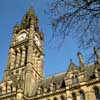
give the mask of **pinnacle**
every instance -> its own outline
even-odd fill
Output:
[[[35,12],[32,6],[31,5],[27,13],[26,14],[26,15],[31,16],[35,16]]]
[[[70,60],[69,71],[76,69],[76,65],[73,63],[72,59]]]

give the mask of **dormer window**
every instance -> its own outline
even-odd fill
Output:
[[[74,84],[79,82],[77,75],[76,75],[72,77],[72,83]]]

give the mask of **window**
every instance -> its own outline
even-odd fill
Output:
[[[8,85],[7,81],[5,85],[6,87],[6,94],[7,92]]]
[[[20,65],[21,67],[22,55],[22,49],[20,49]]]
[[[13,90],[12,84],[11,83],[10,89],[11,87],[11,93]]]
[[[53,100],[58,100],[55,96]]]
[[[100,100],[100,93],[99,88],[95,87],[94,89],[96,98],[96,100]]]
[[[25,61],[24,63],[26,66],[27,62],[27,58],[28,48],[26,46],[25,57]]]
[[[62,95],[61,98],[61,100],[66,100],[64,95]]]
[[[14,67],[16,66],[17,58],[17,51],[15,51],[15,57],[14,62],[15,66]]]
[[[78,77],[75,75],[76,76],[72,77],[72,82],[73,84],[78,83]]]
[[[83,91],[80,91],[80,100],[85,100],[85,95]]]
[[[61,88],[65,88],[65,81],[63,80],[61,84]]]
[[[95,79],[95,77],[96,79],[95,74],[93,74],[90,76],[90,80]]]
[[[76,100],[76,94],[74,92],[72,95],[72,100]]]

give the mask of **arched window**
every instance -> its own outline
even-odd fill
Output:
[[[85,95],[83,91],[80,91],[80,100],[85,100]]]
[[[63,95],[61,95],[61,100],[66,100],[65,96]]]
[[[100,100],[100,93],[99,88],[95,87],[94,89],[96,98],[96,100]]]
[[[58,100],[55,96],[53,100]]]
[[[10,87],[11,89],[11,93],[13,90],[12,84],[11,83]]]
[[[78,77],[76,75],[72,77],[72,83],[74,84],[79,82],[78,79]]]
[[[76,94],[74,93],[72,93],[72,100],[78,100],[76,98]]]
[[[65,88],[65,82],[64,79],[61,83],[61,88]]]

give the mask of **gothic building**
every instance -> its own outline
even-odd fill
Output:
[[[71,61],[67,71],[62,73],[57,74],[53,76],[46,78],[45,78],[43,73],[44,67],[43,69],[44,55],[44,51],[43,46],[44,38],[43,33],[39,31],[38,22],[38,20],[32,8],[30,8],[23,18],[21,24],[16,24],[13,30],[13,35],[10,48],[9,49],[8,60],[4,75],[4,78],[0,84],[0,100],[100,100],[100,56],[97,50],[97,48],[94,48],[94,53],[97,57],[97,61],[91,64],[84,64],[82,54],[78,52],[79,63],[80,61],[80,65],[79,67],[77,66]]]

